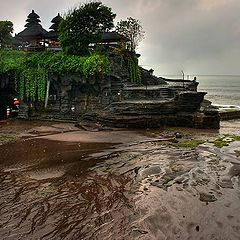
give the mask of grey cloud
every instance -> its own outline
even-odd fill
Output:
[[[148,47],[147,55],[145,55],[144,61],[156,65],[161,65],[164,73],[179,72],[179,68],[185,68],[190,71],[197,70],[198,73],[217,73],[220,71],[239,73],[238,68],[233,68],[232,62],[239,61],[239,57],[232,58],[230,54],[233,51],[240,48],[239,33],[239,27],[240,23],[238,11],[240,6],[240,2],[236,1],[228,1],[228,4],[211,5],[210,9],[196,1],[180,1],[174,0],[172,1],[157,1],[164,3],[158,5],[152,13],[142,19],[147,33],[147,41],[151,43],[152,49]],[[203,68],[205,62],[208,62],[207,68]],[[228,65],[223,59],[229,59]],[[218,67],[222,65],[224,67]],[[154,56],[154,61],[152,56]]]

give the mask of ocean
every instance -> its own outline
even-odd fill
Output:
[[[204,91],[208,94],[204,97],[209,100],[214,104],[219,105],[233,105],[240,106],[240,76],[235,75],[233,76],[221,75],[215,76],[211,75],[207,76],[201,76],[196,76],[197,78],[198,83],[199,81],[198,91]]]

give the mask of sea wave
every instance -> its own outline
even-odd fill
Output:
[[[214,104],[218,105],[235,106],[240,106],[240,76],[228,76],[230,77],[222,76],[207,76],[209,77],[200,78],[198,79],[199,83],[198,91],[202,91],[207,92],[207,94],[205,98],[209,100]]]

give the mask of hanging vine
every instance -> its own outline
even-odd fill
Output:
[[[137,85],[141,85],[142,83],[142,79],[138,64],[138,60],[136,56],[130,56],[128,59],[128,69],[130,77],[131,82],[137,84]]]
[[[91,75],[97,75],[110,72],[111,70],[111,64],[107,56],[96,53],[91,55],[87,57],[73,56],[66,55],[63,53],[50,52],[48,51],[40,53],[34,53],[28,54],[24,52],[19,51],[7,50],[0,50],[0,73],[3,73],[9,76],[13,71],[14,75],[14,87],[19,93],[22,100],[35,101],[42,101],[45,99],[46,91],[46,85],[48,78],[48,74],[59,74],[59,75],[67,73],[67,72],[76,73],[87,77]]]
[[[38,100],[43,101],[45,99],[46,89],[46,85],[48,78],[48,74],[46,70],[42,69],[37,70],[39,71],[38,82],[37,87],[38,85]]]
[[[24,75],[22,73],[19,78],[19,91],[20,97],[21,99],[25,99],[26,98],[25,83],[26,83],[25,80],[26,80]]]

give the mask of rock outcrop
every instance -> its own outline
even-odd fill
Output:
[[[197,92],[197,87],[198,83],[194,80],[181,82],[181,80],[172,81],[154,76],[152,70],[147,70],[140,68],[142,83],[140,86],[130,81],[130,76],[127,66],[123,64],[122,59],[112,53],[109,57],[112,65],[112,72],[104,76],[96,77],[93,76],[88,78],[75,74],[67,73],[61,76],[51,76],[50,93],[48,107],[50,111],[49,118],[45,115],[47,119],[59,119],[75,121],[82,121],[87,115],[87,118],[92,115],[95,120],[106,126],[115,127],[148,128],[166,126],[179,126],[199,128],[219,128],[219,113],[211,108],[211,104],[207,106],[201,106],[206,93],[202,92]]]
[[[120,127],[142,128],[146,128],[166,126],[180,126],[198,128],[219,128],[219,115],[217,111],[204,110],[200,110],[200,107],[206,93],[202,92],[181,92],[176,94],[173,98],[164,99],[154,98],[150,100],[125,100],[112,103],[98,115],[98,121],[99,121],[109,126]],[[153,96],[157,94],[156,92]]]

